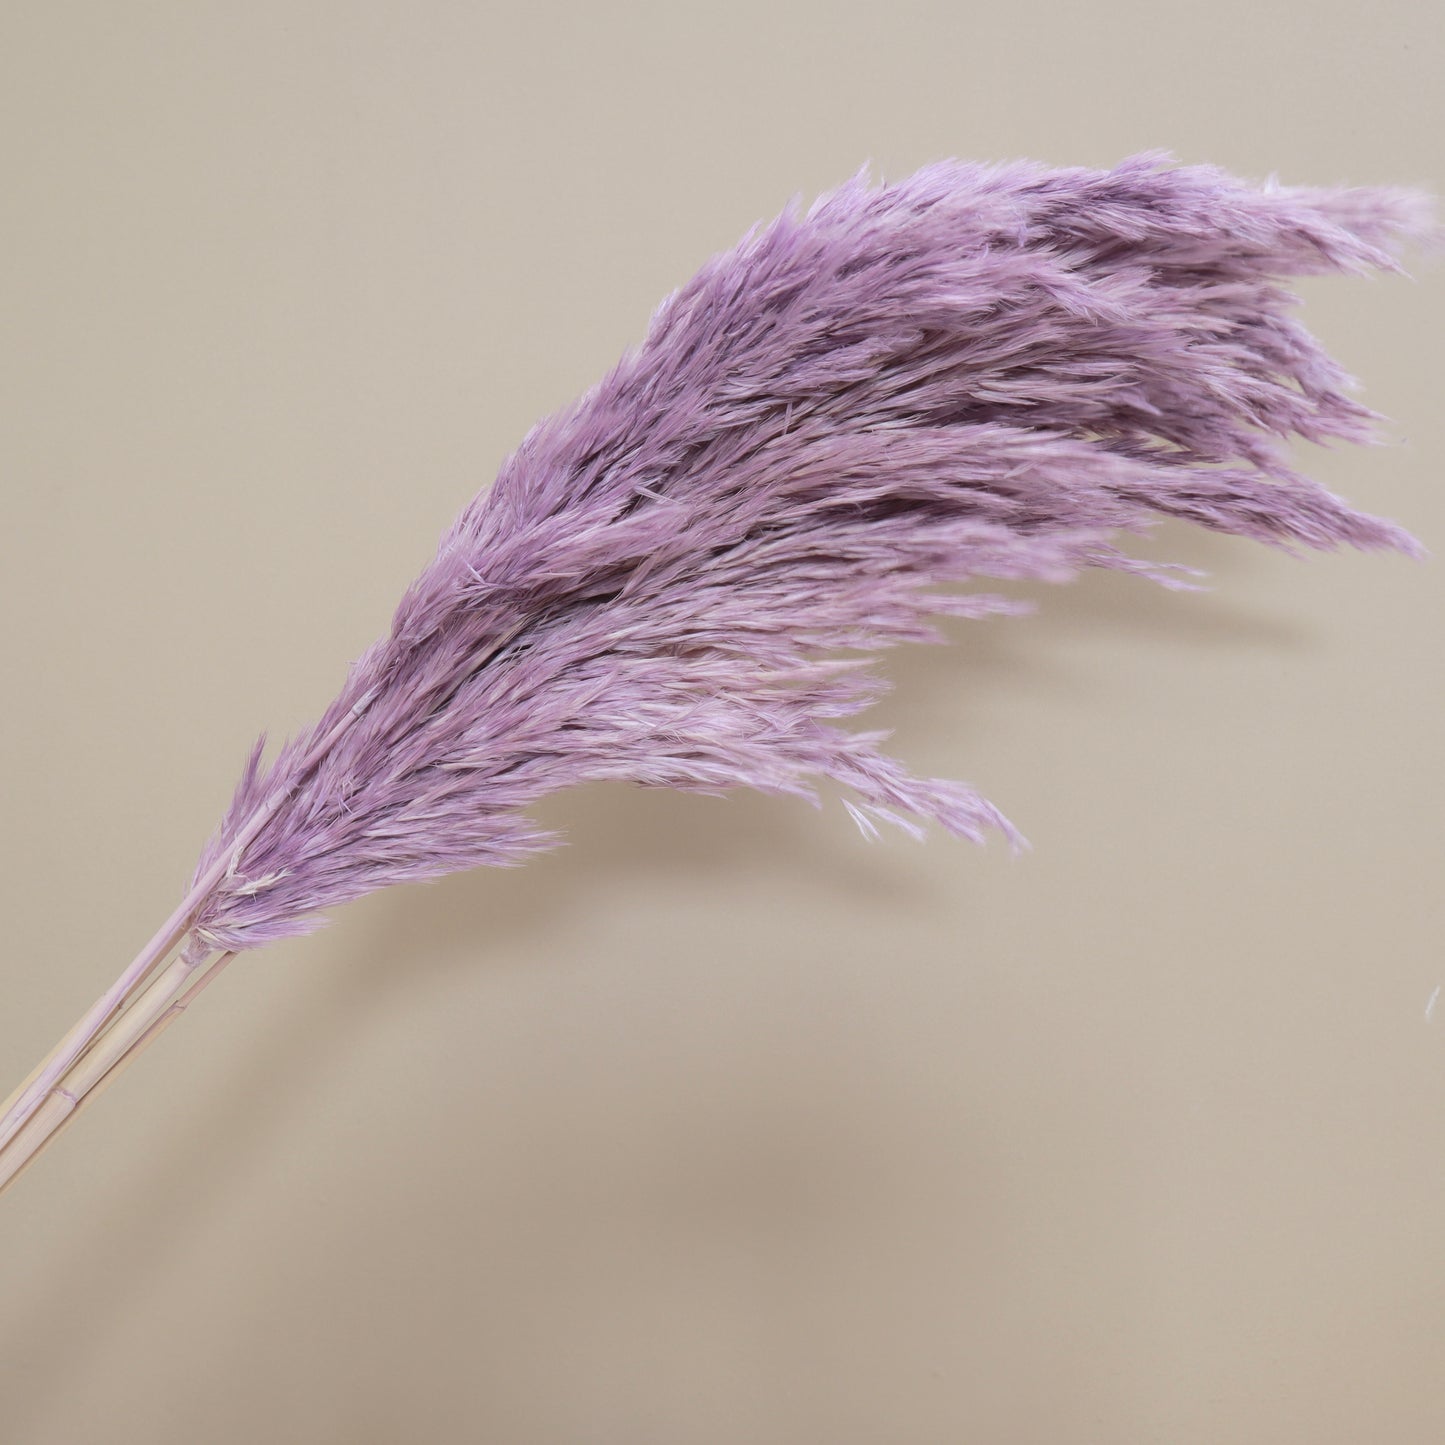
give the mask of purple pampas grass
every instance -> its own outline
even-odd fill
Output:
[[[1289,466],[1286,439],[1372,441],[1377,416],[1349,396],[1351,381],[1291,315],[1287,276],[1396,269],[1399,244],[1432,235],[1427,198],[1406,190],[1259,187],[1151,152],[1106,171],[941,163],[884,188],[860,178],[750,234],[661,305],[643,341],[581,400],[532,429],[488,491],[467,506],[397,610],[390,634],[359,659],[324,717],[264,766],[259,742],[183,904],[0,1119],[0,1184],[12,1176],[105,1074],[168,1021],[209,975],[202,963],[314,927],[319,911],[385,886],[485,864],[515,864],[554,841],[526,818],[528,805],[569,784],[608,778],[712,793],[743,786],[813,798],[820,779],[841,787],[860,826],[932,820],[960,836],[1017,835],[994,807],[962,784],[914,778],[880,750],[881,735],[841,727],[885,686],[854,659],[895,643],[940,640],[932,619],[1020,610],[997,595],[946,589],[978,578],[1066,580],[1088,565],[1136,571],[1175,586],[1173,573],[1128,558],[1113,541],[1166,515],[1289,548],[1418,548],[1397,526],[1360,514]]]

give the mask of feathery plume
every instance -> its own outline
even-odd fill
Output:
[[[1179,587],[1178,572],[1129,558],[1115,541],[1165,515],[1294,550],[1344,545],[1419,551],[1394,524],[1361,514],[1290,467],[1286,439],[1374,441],[1377,415],[1351,397],[1352,382],[1292,315],[1287,276],[1397,269],[1400,243],[1432,235],[1427,198],[1407,190],[1262,187],[1152,151],[1105,170],[941,163],[889,187],[855,180],[751,233],[663,303],[642,342],[581,400],[533,428],[488,490],[467,505],[397,609],[390,634],[355,663],[331,708],[266,765],[259,742],[181,907],[0,1118],[0,1184],[25,1162],[92,1087],[182,1008],[220,958],[315,926],[320,911],[385,886],[480,865],[514,865],[554,840],[526,817],[529,804],[569,784],[609,778],[711,793],[742,786],[814,799],[821,779],[842,788],[858,825],[936,823],[963,837],[1019,836],[996,809],[965,785],[913,777],[880,749],[882,735],[842,727],[885,686],[860,663],[889,644],[940,640],[935,619],[1022,610],[1014,600],[952,587],[976,579],[1067,580],[1089,565],[1131,571]]]

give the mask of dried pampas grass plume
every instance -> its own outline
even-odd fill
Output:
[[[468,504],[398,608],[389,634],[360,658],[322,719],[264,764],[259,742],[184,900],[128,969],[11,1100],[0,1122],[0,1185],[12,1178],[98,1084],[151,1039],[235,953],[315,927],[320,911],[386,886],[484,864],[513,865],[554,841],[526,817],[529,804],[570,784],[607,778],[712,793],[743,786],[813,799],[820,779],[842,788],[859,825],[936,823],[959,836],[1018,835],[991,804],[960,783],[915,778],[880,749],[881,735],[842,727],[885,687],[860,661],[890,644],[939,640],[933,619],[1019,610],[995,594],[939,589],[980,578],[1065,581],[1087,566],[1137,571],[1168,585],[1186,585],[1173,570],[1128,559],[1114,540],[1165,515],[1292,549],[1340,546],[1419,551],[1396,525],[1359,513],[1290,467],[1286,440],[1370,442],[1378,416],[1352,398],[1350,380],[1292,315],[1286,277],[1396,269],[1402,242],[1433,237],[1427,197],[1407,190],[1262,187],[1152,151],[1105,170],[941,163],[887,187],[860,178],[751,232],[662,304],[642,342],[580,401],[534,427],[485,493]]]

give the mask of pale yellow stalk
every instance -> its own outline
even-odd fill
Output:
[[[8,1187],[79,1110],[155,1039],[236,954],[225,952],[193,965],[178,957],[165,967],[53,1085],[16,1133],[0,1149],[0,1194]],[[46,1066],[44,1061],[11,1097],[17,1099]]]

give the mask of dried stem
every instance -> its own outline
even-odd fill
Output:
[[[149,985],[88,1048],[68,1072],[49,1091],[24,1124],[0,1150],[0,1192],[4,1191],[78,1112],[81,1106],[108,1084],[172,1022],[236,954],[226,952],[193,964],[179,957],[154,976]]]
[[[235,866],[242,853],[269,820],[372,701],[369,691],[312,746],[289,785],[279,788],[254,810],[226,853],[216,858],[199,878],[178,907],[122,973],[45,1058],[8,1102],[0,1119],[0,1158],[25,1126],[46,1105],[54,1089],[140,989],[158,965],[174,950],[211,894]]]
[[[98,1037],[109,1022],[143,984],[158,963],[169,954],[182,939],[194,915],[224,873],[224,867],[213,867],[194,887],[179,906],[117,979],[41,1062],[0,1119],[0,1152],[8,1147],[44,1103],[64,1074]]]

